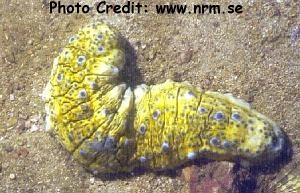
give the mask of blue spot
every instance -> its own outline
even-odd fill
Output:
[[[227,149],[231,148],[233,145],[232,143],[228,141],[224,141],[223,143],[223,147]]]
[[[69,51],[65,51],[64,53],[64,57],[67,58],[69,57],[70,53]]]
[[[84,99],[87,97],[87,94],[85,90],[83,88],[79,93],[79,98]]]
[[[112,137],[107,137],[104,144],[104,148],[107,150],[111,150],[115,148],[116,144],[116,142],[114,138]]]
[[[90,148],[94,151],[98,152],[102,152],[104,149],[104,141],[102,140],[98,142],[91,142],[90,144]]]
[[[232,119],[236,121],[240,121],[241,119],[240,115],[237,113],[233,113],[231,116]]]
[[[189,160],[193,160],[196,159],[196,153],[194,152],[189,152],[187,156],[187,157]]]
[[[207,112],[207,109],[203,108],[205,107],[200,107],[199,109],[198,107],[198,112],[202,114]]]
[[[220,144],[220,139],[216,137],[212,137],[214,138],[211,138],[210,143],[211,145],[215,145],[215,146]]]
[[[188,91],[185,96],[186,99],[189,100],[195,97],[195,95],[192,91]]]
[[[108,116],[109,112],[109,110],[107,109],[103,109],[101,112],[102,115],[107,116]]]
[[[140,158],[140,162],[143,163],[145,163],[147,159],[145,158],[147,157],[141,156]]]
[[[161,147],[162,151],[165,152],[169,151],[169,147],[170,148],[168,143],[166,142],[164,142]]]
[[[79,56],[77,60],[77,63],[80,65],[84,64],[86,60],[86,57],[84,56]]]
[[[82,149],[80,150],[79,151],[80,156],[81,156],[85,159],[89,159],[89,160],[94,158],[95,156],[95,154],[92,154]]]
[[[104,152],[112,152],[116,147],[116,142],[113,137],[108,137],[99,141],[95,141],[90,143],[90,148],[94,151],[99,152],[97,153]]]
[[[69,38],[69,43],[73,43],[76,39],[76,38],[77,37],[73,36]]]
[[[161,113],[159,110],[156,110],[154,111],[152,116],[154,120],[157,120]]]
[[[103,39],[103,36],[100,34],[99,33],[96,37],[96,41],[97,40],[99,41]]]
[[[68,136],[69,140],[72,141],[74,140],[74,137],[72,133],[69,133]]]
[[[216,112],[213,117],[215,120],[221,120],[225,118],[223,117],[225,117],[223,112]]]
[[[86,157],[88,153],[84,150],[80,150],[79,153],[81,156]]]
[[[141,124],[140,129],[139,127],[139,131],[143,136],[145,134],[146,130],[146,125],[145,124]]]
[[[97,54],[100,54],[104,52],[104,47],[103,46],[99,46],[97,49]]]
[[[97,83],[93,82],[92,82],[90,86],[92,88],[90,89],[96,90],[98,87]]]
[[[57,76],[57,81],[60,82],[63,80],[63,74],[60,74],[60,72]]]
[[[195,95],[192,91],[188,91],[188,95],[192,96],[196,96]]]

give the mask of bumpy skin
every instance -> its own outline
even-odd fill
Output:
[[[128,172],[137,167],[143,167],[158,170],[169,168],[173,168],[202,156],[216,160],[227,160],[231,161],[240,160],[248,164],[255,164],[274,159],[281,151],[284,141],[281,131],[274,122],[257,112],[251,109],[247,103],[230,95],[224,95],[214,92],[200,90],[185,82],[179,83],[168,80],[164,83],[152,86],[140,85],[132,91],[125,83],[120,82],[118,74],[124,63],[124,49],[118,33],[113,29],[105,24],[93,24],[80,30],[77,35],[70,38],[68,44],[54,61],[50,79],[44,91],[43,95],[46,105],[47,121],[47,128],[53,130],[64,147],[78,160],[90,170],[106,173]]]

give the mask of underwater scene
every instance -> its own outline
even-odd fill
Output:
[[[187,1],[172,0],[106,1],[88,0],[80,1],[18,0],[14,1],[0,0],[0,76],[0,192],[7,193],[23,192],[92,193],[100,192],[107,193],[165,192],[176,193],[296,193],[300,192],[300,3],[296,0]]]

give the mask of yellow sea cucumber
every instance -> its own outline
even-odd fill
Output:
[[[179,83],[168,80],[164,83],[150,86],[140,85],[132,90],[127,84],[120,81],[119,73],[125,62],[125,51],[119,33],[107,24],[97,23],[83,28],[74,36],[70,38],[68,44],[54,61],[50,79],[43,93],[47,113],[46,124],[47,129],[53,130],[64,147],[80,162],[90,170],[106,173],[129,172],[138,167],[142,167],[155,170],[174,168],[190,160],[205,157],[216,160],[225,160],[232,161],[241,160],[250,164],[255,164],[274,159],[282,150],[284,143],[284,138],[281,130],[273,121],[252,109],[247,103],[228,94],[200,90],[186,82]]]

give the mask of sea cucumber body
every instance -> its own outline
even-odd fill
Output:
[[[259,163],[263,161],[272,159],[278,155],[282,148],[284,140],[281,131],[274,122],[252,109],[245,102],[232,96],[209,91],[203,91],[185,82],[179,83],[168,80],[164,83],[150,86],[140,85],[132,89],[119,80],[119,72],[123,67],[125,60],[125,52],[120,36],[117,31],[105,24],[93,24],[82,29],[74,36],[70,38],[68,44],[54,61],[50,79],[43,94],[46,105],[47,121],[47,128],[53,130],[64,147],[78,160],[90,170],[106,173],[123,172],[128,172],[137,167],[142,167],[159,170],[169,168],[175,168],[188,161],[203,157],[218,160],[243,160],[249,163]]]

